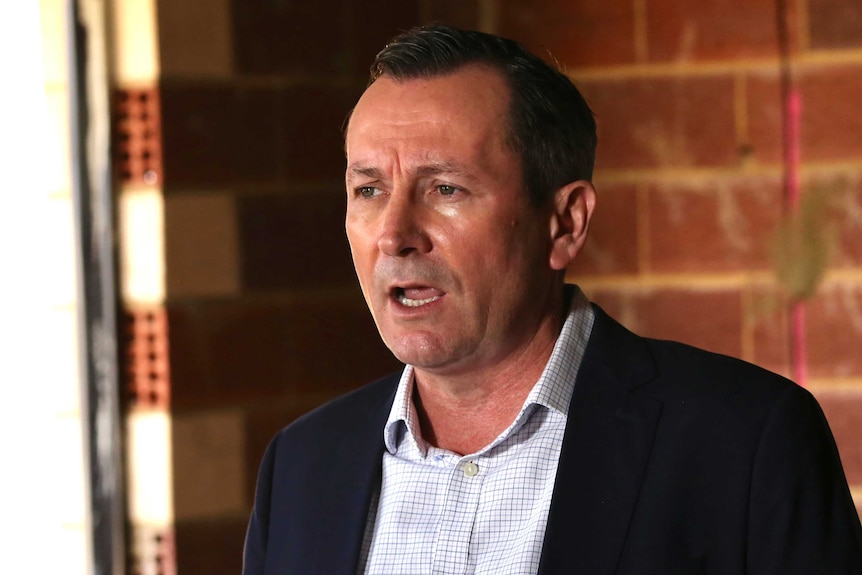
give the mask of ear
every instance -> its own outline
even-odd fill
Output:
[[[553,270],[564,271],[580,252],[586,241],[589,225],[596,203],[596,192],[591,182],[584,180],[581,180],[567,184],[555,192],[553,209],[550,228],[552,245],[550,255],[550,265]]]

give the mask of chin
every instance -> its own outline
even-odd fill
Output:
[[[425,336],[396,336],[392,340],[386,339],[387,346],[396,358],[403,363],[422,369],[431,369],[444,366],[455,360],[453,350],[445,348],[439,342]]]

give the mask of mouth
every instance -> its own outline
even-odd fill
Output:
[[[396,301],[403,306],[411,308],[416,308],[430,304],[441,299],[446,293],[434,288],[425,286],[405,287],[396,286],[391,291],[391,297]]]

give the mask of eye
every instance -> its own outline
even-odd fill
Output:
[[[356,189],[356,194],[363,198],[372,198],[380,193],[380,189],[373,186],[361,186]]]
[[[445,184],[437,185],[437,189],[440,194],[444,196],[450,196],[455,194],[459,189],[454,186]]]

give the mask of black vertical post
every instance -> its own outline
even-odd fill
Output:
[[[118,310],[114,214],[110,154],[110,133],[109,86],[105,53],[95,53],[93,39],[99,39],[98,46],[107,46],[105,27],[105,11],[93,22],[83,18],[79,0],[68,0],[67,15],[70,42],[69,81],[72,146],[72,182],[78,262],[79,342],[84,394],[82,402],[89,484],[89,516],[91,529],[92,573],[96,575],[123,575],[125,571],[125,516],[122,432],[119,401]],[[89,2],[87,9],[105,8],[99,0]]]

